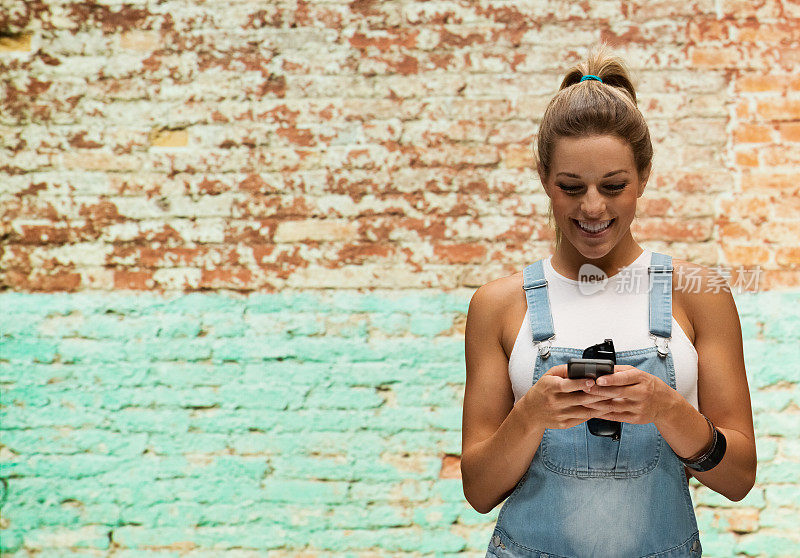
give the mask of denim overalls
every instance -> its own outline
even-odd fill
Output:
[[[622,423],[621,440],[591,435],[585,422],[567,429],[547,429],[528,469],[502,507],[488,549],[487,558],[556,558],[700,557],[702,550],[693,506],[683,465],[652,423],[644,424]],[[657,376],[675,390],[676,384],[674,366],[668,344],[671,334],[672,308],[672,258],[653,251],[649,268],[649,331],[654,342],[652,347],[616,352],[617,365],[630,365]],[[564,364],[572,357],[581,357],[584,348],[550,347],[554,331],[542,259],[524,268],[523,275],[533,339],[539,345],[533,375],[533,384],[553,366]]]

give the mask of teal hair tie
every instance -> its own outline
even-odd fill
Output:
[[[580,79],[580,83],[586,80],[596,80],[602,83],[603,83],[601,78],[595,75],[592,75],[588,74],[590,75],[585,75]]]

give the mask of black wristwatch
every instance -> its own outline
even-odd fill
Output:
[[[720,463],[726,451],[726,438],[711,422],[708,418],[704,416],[713,431],[713,437],[711,445],[703,454],[695,458],[686,459],[679,457],[679,460],[686,466],[693,470],[700,472],[708,471]]]

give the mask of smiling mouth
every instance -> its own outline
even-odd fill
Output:
[[[588,223],[590,222],[583,222],[573,219],[573,222],[583,231],[590,234],[597,234],[602,232],[607,229],[612,225],[616,218],[610,220],[598,222]]]

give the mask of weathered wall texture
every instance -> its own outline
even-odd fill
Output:
[[[482,555],[498,510],[482,517],[465,504],[459,478],[464,313],[475,286],[517,270],[552,250],[546,198],[531,169],[531,148],[541,114],[566,69],[600,39],[612,43],[631,66],[655,144],[655,170],[634,223],[634,234],[646,247],[706,265],[758,271],[758,284],[737,295],[756,420],[760,464],[757,488],[742,502],[732,503],[692,481],[692,488],[707,556],[792,555],[800,545],[795,526],[799,510],[800,326],[800,170],[800,4],[790,0],[530,1],[162,1],[104,2],[3,0],[0,4],[0,241],[0,446],[0,551],[17,556],[111,555],[215,556],[231,548],[252,556],[401,553]]]
[[[15,2],[5,15],[2,59],[6,80],[2,102],[4,194],[2,276],[11,288],[24,290],[197,289],[267,290],[348,286],[433,287],[476,286],[547,252],[551,233],[544,218],[547,200],[531,173],[531,145],[538,120],[565,67],[583,57],[587,46],[602,38],[619,47],[640,81],[641,105],[656,141],[656,173],[641,206],[637,237],[703,264],[762,265],[767,289],[799,285],[798,160],[800,79],[796,76],[799,5],[786,2],[618,2],[265,2],[232,1],[160,3]]]

